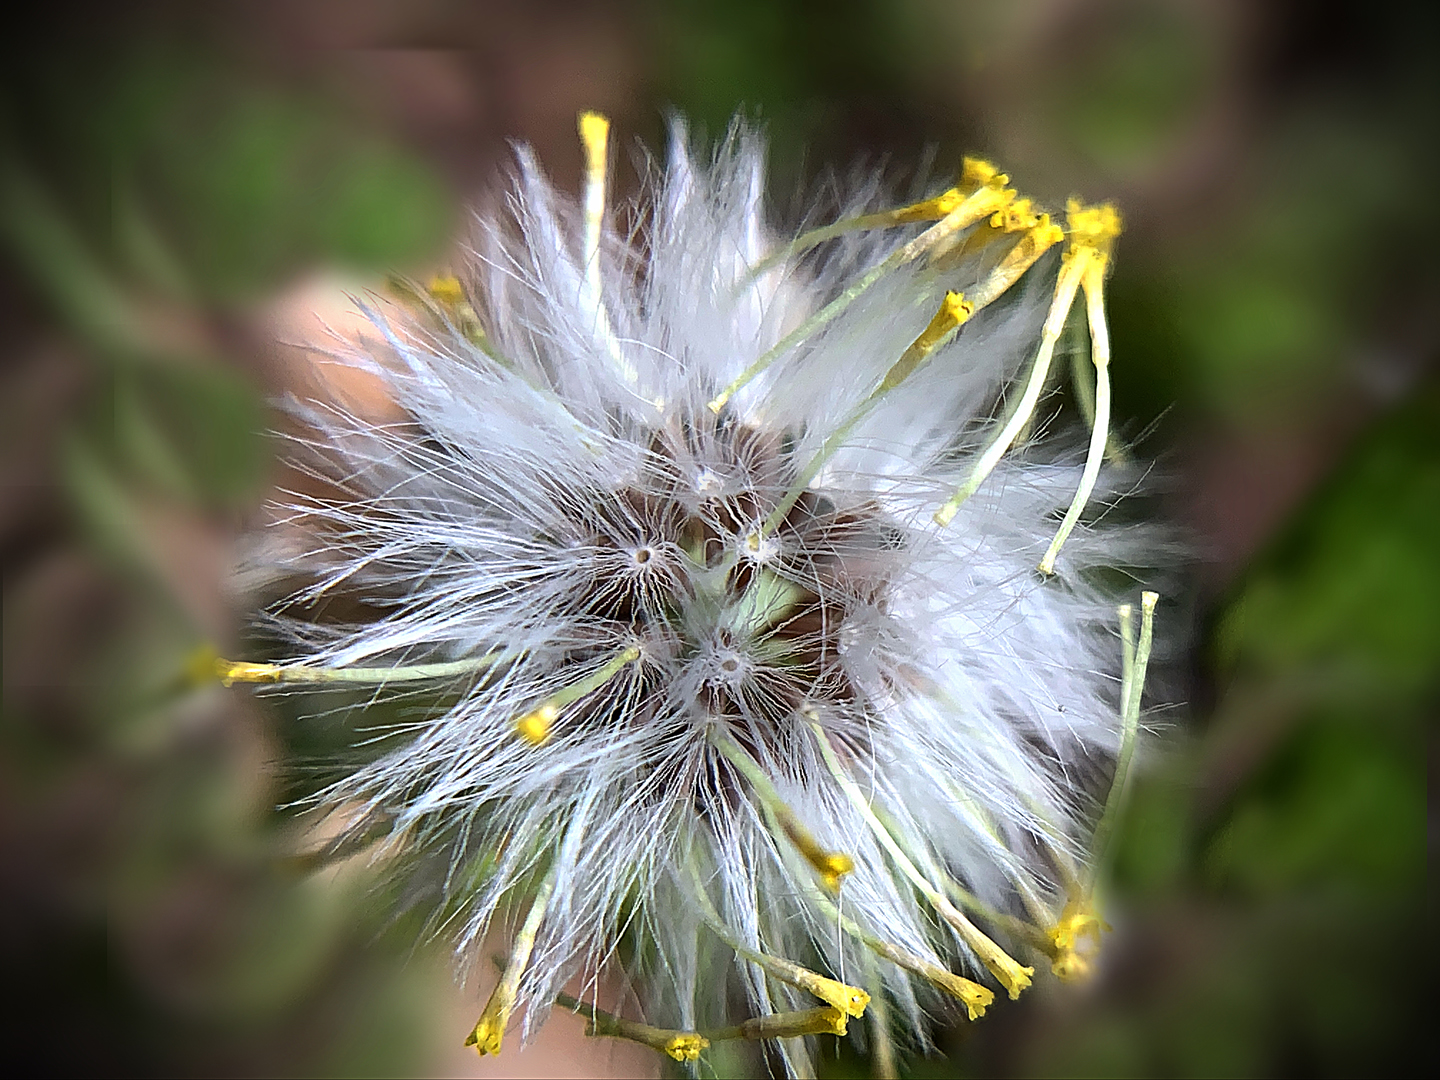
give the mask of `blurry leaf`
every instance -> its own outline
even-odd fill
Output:
[[[1130,1017],[1106,1016],[1073,1033],[1071,1037],[1039,1054],[1032,1068],[1035,1074],[1050,1077],[1086,1077],[1141,1078],[1155,1075],[1149,1062],[1142,1028]]]
[[[1113,173],[1150,165],[1170,147],[1192,115],[1207,82],[1204,29],[1184,7],[1151,5],[1136,9],[1104,35],[1100,35],[1100,47],[1067,49],[1068,64],[1043,76],[1055,97],[1053,108],[1059,126],[1078,149]]]
[[[1212,952],[1184,974],[1188,977],[1167,1000],[1161,1000],[1146,1027],[1153,1075],[1184,1077],[1242,1077],[1272,1074],[1273,1037],[1275,1020],[1272,1012],[1274,997],[1264,966],[1268,957],[1241,933],[1230,932],[1211,941]]]
[[[118,571],[140,577],[140,594],[160,601],[168,617],[178,616],[189,625],[193,638],[210,639],[223,630],[224,613],[208,586],[223,566],[223,553],[205,523],[192,514],[181,513],[152,499],[145,499],[114,469],[113,455],[106,455],[95,440],[73,432],[65,442],[61,456],[61,486],[83,535]]]
[[[1440,581],[1429,570],[1440,526],[1440,386],[1431,385],[1376,425],[1247,575],[1218,622],[1214,643],[1227,685],[1203,742],[1140,780],[1121,835],[1114,883],[1133,920],[1126,972],[1101,1001],[1032,1058],[1041,1072],[1099,1075],[1137,1059],[1146,1073],[1166,1075],[1341,1075],[1382,1069],[1402,1051],[1391,1035],[1402,1029],[1416,988],[1406,950],[1422,935],[1417,898],[1426,851],[1426,785],[1423,725],[1440,677]]]
[[[434,251],[449,238],[449,198],[433,173],[419,160],[378,142],[357,142],[333,166],[334,172],[325,188],[315,225],[319,250],[327,256],[353,266],[378,269],[410,264]]]
[[[1366,438],[1330,482],[1327,489],[1293,525],[1274,551],[1249,577],[1239,598],[1221,620],[1216,637],[1219,655],[1226,668],[1274,670],[1299,665],[1361,667],[1368,681],[1363,690],[1380,702],[1415,693],[1440,678],[1440,576],[1432,570],[1440,527],[1440,388],[1432,384]]]
[[[1376,304],[1394,297],[1377,294],[1371,285],[1394,276],[1389,264],[1417,229],[1412,204],[1424,197],[1411,154],[1400,151],[1368,117],[1326,114],[1314,119],[1296,118],[1265,149],[1258,180],[1246,176],[1227,225],[1206,234],[1176,276],[1174,320],[1183,337],[1181,360],[1191,367],[1192,388],[1214,408],[1263,422],[1269,409],[1284,409],[1289,415],[1332,392],[1341,362],[1370,331]]]
[[[258,393],[245,377],[231,369],[198,361],[192,366],[120,368],[110,374],[108,403],[101,397],[101,410],[107,403],[110,415],[97,416],[89,432],[97,450],[103,450],[117,472],[147,491],[204,507],[239,505],[255,497],[268,459],[262,432],[265,420]]]
[[[113,203],[113,233],[117,253],[128,270],[134,274],[142,285],[177,303],[193,303],[195,299],[192,286],[184,269],[133,192],[125,192],[117,182]]]
[[[331,1013],[339,1016],[338,1029],[332,1034],[319,1065],[318,1075],[342,1077],[378,1077],[444,1075],[440,1070],[449,1066],[456,1035],[444,1010],[437,1008],[436,987],[447,985],[453,977],[445,960],[437,962],[401,947],[391,953],[371,948],[365,970],[343,972],[343,984],[329,989]]]
[[[173,368],[139,371],[135,377],[154,436],[174,451],[192,490],[207,502],[226,504],[244,500],[256,494],[268,458],[262,435],[265,417],[255,388],[243,377],[227,367],[196,366],[188,368]]]
[[[147,332],[124,293],[110,280],[47,191],[13,161],[0,159],[0,239],[64,321],[93,345],[104,351],[139,355],[147,352],[150,344]]]
[[[1253,892],[1266,893],[1336,881],[1348,881],[1369,889],[1412,888],[1423,875],[1425,774],[1391,741],[1350,723],[1309,724],[1247,791],[1207,854],[1207,870],[1214,885],[1236,885]]]
[[[64,446],[62,465],[64,486],[90,537],[105,554],[131,569],[139,569],[148,574],[154,574],[153,556],[145,534],[141,510],[86,438],[72,435]]]
[[[334,261],[372,270],[412,264],[437,251],[449,237],[450,198],[437,178],[422,162],[376,140],[327,110],[303,98],[218,85],[197,87],[204,95],[200,102],[177,102],[168,128],[154,132],[144,160],[147,178],[166,199],[169,216],[188,262],[208,291],[221,298],[241,296],[273,286],[311,262]]]
[[[170,494],[193,500],[198,492],[188,469],[180,460],[175,447],[163,431],[158,429],[134,377],[129,373],[119,373],[114,392],[114,426],[117,445],[134,468],[144,477]]]
[[[1173,767],[1140,776],[1121,822],[1114,873],[1117,884],[1128,892],[1138,895],[1153,895],[1175,888],[1188,873],[1191,854],[1191,793],[1183,775]]]
[[[670,44],[668,71],[688,115],[714,132],[724,131],[738,106],[778,108],[797,99],[799,73],[786,48],[792,14],[777,6],[760,0],[738,0],[722,10],[694,2],[665,5]]]
[[[1218,400],[1239,399],[1245,389],[1258,385],[1271,389],[1290,380],[1300,383],[1314,376],[1313,367],[1334,360],[1334,343],[1341,339],[1345,312],[1330,302],[1330,288],[1306,282],[1272,263],[1258,261],[1227,266],[1224,273],[1200,276],[1193,282],[1182,315],[1184,329],[1195,346],[1200,379]]]
[[[1242,788],[1206,857],[1212,881],[1264,892],[1334,881],[1351,881],[1378,888],[1408,888],[1416,882],[1423,857],[1425,782],[1419,720],[1440,679],[1440,578],[1429,571],[1440,530],[1440,387],[1433,384],[1376,427],[1252,572],[1216,630],[1216,651],[1233,681],[1229,699],[1244,703],[1238,688],[1263,680],[1272,686],[1292,685],[1288,708],[1294,729],[1288,740],[1254,758],[1262,767]],[[1223,739],[1229,753],[1246,732],[1222,704],[1212,740]],[[1269,738],[1251,719],[1252,738]]]
[[[226,969],[216,1005],[231,1019],[264,1017],[286,1009],[315,990],[325,968],[341,945],[354,915],[352,889],[338,888],[327,878],[313,878],[302,883],[274,882],[263,897],[253,899],[247,910],[245,923]]]
[[[403,268],[432,257],[450,237],[453,197],[428,165],[314,93],[264,84],[222,61],[172,50],[131,50],[81,63],[63,79],[48,70],[29,75],[36,114],[20,133],[22,151],[34,158],[38,180],[21,183],[8,167],[0,178],[0,223],[71,322],[94,338],[123,338],[124,323],[93,279],[104,269],[77,265],[87,246],[168,299],[204,298],[229,301],[251,297],[318,263],[339,262],[364,271]],[[56,226],[73,221],[74,236]]]
[[[839,0],[778,4],[765,0],[737,0],[721,5],[694,0],[651,3],[644,4],[649,20],[661,99],[676,106],[697,133],[703,129],[712,139],[723,135],[738,112],[759,121],[767,134],[767,182],[773,192],[786,196],[803,184],[805,154],[842,163],[859,152],[872,153],[902,145],[911,156],[934,127],[902,112],[909,103],[898,83],[914,74],[913,58],[902,55],[903,37],[893,4],[876,4],[874,0]]]

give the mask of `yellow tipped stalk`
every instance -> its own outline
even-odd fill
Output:
[[[943,219],[964,201],[965,196],[957,187],[952,187],[938,196],[903,207],[856,219],[867,224],[881,227],[904,224],[928,222]]]
[[[745,778],[775,823],[815,871],[830,892],[837,891],[844,876],[854,871],[854,860],[847,854],[827,849],[819,843],[780,796],[778,791],[758,763],[732,738],[713,726],[709,735],[710,742]]]
[[[715,935],[736,953],[760,967],[773,977],[792,986],[802,989],[851,1017],[862,1018],[871,997],[864,990],[822,975],[785,958],[767,954],[744,944],[725,926],[691,867],[694,889],[692,894],[703,920]]]
[[[615,335],[604,299],[600,254],[607,195],[609,119],[598,113],[586,111],[578,115],[577,127],[585,159],[582,196],[584,225],[582,256],[583,260],[582,301],[589,312],[597,334],[624,381],[633,388],[638,382],[638,370],[625,356]]]
[[[585,156],[583,207],[584,217],[584,266],[586,287],[591,297],[598,303],[601,291],[599,254],[606,200],[608,135],[610,124],[607,118],[595,112],[583,112],[578,119],[578,128]]]
[[[952,904],[942,891],[922,875],[876,815],[864,795],[840,763],[822,727],[817,722],[812,724],[822,756],[841,787],[901,871],[921,893],[944,920],[953,928],[1015,1000],[1030,984],[1035,968],[1021,965],[1007,954]]]
[[[853,858],[844,852],[830,850],[821,845],[792,812],[781,803],[769,807],[778,826],[817,875],[826,889],[833,893],[838,891],[845,876],[853,872],[855,866]]]
[[[485,332],[477,313],[469,301],[462,283],[458,277],[448,271],[433,276],[422,286],[396,274],[387,275],[386,283],[388,292],[418,314],[424,313],[441,322],[448,322],[468,341],[499,362],[506,362],[495,351]]]
[[[1003,186],[1009,183],[1010,175],[1002,173],[991,163],[980,158],[964,157],[962,161],[960,184],[967,191],[989,186]]]
[[[973,315],[974,307],[960,292],[951,291],[946,294],[931,321],[886,373],[876,391],[870,395],[872,399],[898,386],[906,379],[962,326]]]
[[[1154,611],[1159,598],[1156,592],[1144,591],[1141,598],[1141,624],[1138,644],[1134,639],[1133,608],[1128,604],[1120,606],[1119,613],[1122,641],[1121,728],[1121,744],[1109,793],[1092,838],[1092,846],[1097,867],[1103,865],[1108,856],[1108,847],[1128,790],[1129,774],[1138,735],[1138,720],[1145,677],[1153,641]]]
[[[871,996],[864,990],[821,975],[785,958],[772,956],[744,946],[731,939],[726,941],[737,953],[759,966],[774,978],[807,992],[823,1001],[840,1013],[857,1018],[862,1018]]]
[[[513,944],[510,957],[501,976],[472,1031],[465,1041],[465,1045],[473,1045],[481,1056],[499,1054],[502,1045],[504,1032],[518,998],[519,984],[526,968],[554,888],[554,874],[552,870],[541,883],[525,920]]]
[[[862,944],[875,956],[882,957],[899,967],[920,977],[961,1002],[966,1008],[970,1021],[980,1019],[994,999],[994,993],[980,984],[953,973],[932,961],[903,949],[865,929],[823,894],[812,892],[808,898],[820,911],[827,921],[837,924],[847,934]],[[1044,940],[1043,931],[1027,925],[1027,929],[1037,938]]]
[[[392,683],[441,680],[450,679],[483,670],[493,665],[500,656],[498,651],[478,657],[455,661],[391,667],[325,667],[309,665],[235,661],[215,656],[210,666],[212,675],[227,687],[240,683],[384,685]]]
[[[556,996],[556,1003],[562,1007],[585,1017],[587,1021],[585,1031],[586,1036],[619,1038],[641,1044],[664,1053],[678,1062],[694,1061],[710,1044],[710,1039],[698,1032],[659,1028],[615,1016],[563,993]]]
[[[446,307],[452,308],[457,307],[466,301],[462,284],[454,274],[448,274],[434,275],[426,285],[426,292],[437,302]]]
[[[995,998],[993,992],[979,984],[955,974],[935,963],[901,948],[866,930],[824,897],[812,895],[811,899],[827,918],[839,924],[845,932],[859,941],[875,954],[924,979],[958,1000],[965,1006],[970,1020],[978,1020]]]
[[[987,987],[951,972],[945,968],[893,946],[880,939],[867,937],[865,943],[878,954],[927,981],[957,1000],[966,1008],[968,1017],[972,1022],[980,1019],[994,1000],[994,993]]]
[[[1054,348],[1079,285],[1080,278],[1091,255],[1087,248],[1067,256],[1060,273],[1051,307],[1043,328],[1041,344],[1025,387],[1013,413],[1002,429],[981,454],[968,478],[934,516],[935,523],[943,527],[950,523],[961,506],[983,483],[1029,421],[1045,384]]]
[[[1138,733],[1138,720],[1146,672],[1153,644],[1154,614],[1159,594],[1145,590],[1141,596],[1141,623],[1138,643],[1135,637],[1133,605],[1125,604],[1118,608],[1122,645],[1121,716],[1122,722],[1121,741],[1115,771],[1102,813],[1092,837],[1094,875],[1086,886],[1075,884],[1060,916],[1047,932],[1049,950],[1053,958],[1052,971],[1065,981],[1077,981],[1088,976],[1102,930],[1108,930],[1095,904],[1095,886],[1109,859],[1111,839],[1127,796],[1130,770]],[[1090,949],[1081,948],[1088,940]]]
[[[1074,982],[1084,980],[1092,972],[1092,954],[1099,946],[1102,932],[1111,929],[1096,912],[1092,895],[1076,895],[1069,900],[1056,923],[1047,931],[1053,957],[1052,972],[1063,981]]]
[[[539,746],[548,741],[554,724],[560,713],[559,707],[552,702],[548,702],[522,715],[516,722],[516,733],[533,746]]]
[[[1154,613],[1160,596],[1154,591],[1143,591],[1141,595],[1141,621],[1139,639],[1137,643],[1129,695],[1126,702],[1128,716],[1131,721],[1127,728],[1137,726],[1143,688],[1153,643],[1153,631]]]
[[[710,1041],[704,1036],[694,1032],[678,1032],[668,1038],[661,1049],[673,1059],[680,1062],[697,1060],[701,1051],[710,1045]]]
[[[1103,285],[1108,263],[1108,242],[1113,235],[1102,231],[1105,247],[1097,249],[1084,271],[1081,282],[1086,298],[1087,313],[1092,345],[1091,354],[1096,376],[1091,437],[1079,487],[1061,525],[1039,565],[1040,571],[1048,576],[1054,572],[1054,564],[1061,548],[1077,523],[1095,485],[1107,445],[1111,392],[1109,376],[1110,342],[1104,310]],[[1118,230],[1118,218],[1104,220]],[[1113,218],[1113,208],[1100,207],[1093,214],[1108,210]]]
[[[866,981],[877,989],[867,1015],[873,1076],[878,1080],[899,1080],[900,1075],[892,1033],[892,1019],[876,957],[872,954],[866,954],[864,958]]]
[[[855,1018],[862,1018],[871,996],[865,990],[819,974],[786,959],[763,955],[746,950],[742,953],[777,978],[810,993],[842,1013]]]
[[[961,292],[947,292],[931,321],[886,373],[879,384],[824,441],[767,518],[761,530],[766,533],[774,532],[823,466],[853,432],[855,428],[884,395],[897,387],[911,375],[970,318],[974,308]]]
[[[842,852],[832,852],[819,849],[813,851],[808,850],[797,841],[797,846],[820,875],[826,887],[832,891],[838,891],[843,877],[854,871],[854,862],[850,856]]]
[[[824,242],[849,233],[944,219],[963,203],[967,197],[983,187],[1003,188],[1010,178],[985,161],[966,157],[963,162],[959,185],[948,189],[940,195],[901,207],[857,216],[807,231],[793,241],[780,247],[750,268],[743,281],[748,283],[783,262],[796,257]]]
[[[1012,250],[1025,250],[1027,237],[1031,234],[1037,239],[1043,239],[1049,235],[1051,229],[1060,234],[1060,229],[1050,225],[1049,215],[1036,210],[1031,199],[1021,198],[998,210],[985,222],[963,239],[954,238],[938,249],[933,257],[937,268],[948,269],[956,265],[963,259],[976,254],[1016,234],[1024,234]],[[988,295],[987,303],[1018,279],[1019,274],[1013,274],[1007,283]],[[1038,258],[1038,252],[1029,261],[1028,265]],[[1003,274],[996,282],[1004,280]]]
[[[977,310],[987,306],[1007,291],[1052,247],[1064,238],[1063,229],[1051,223],[1049,214],[1040,214],[986,278],[970,295]],[[1008,231],[1009,217],[1001,231]],[[991,219],[994,226],[998,214]]]
[[[440,307],[447,319],[472,343],[483,348],[488,345],[484,331],[475,309],[469,302],[460,279],[451,273],[433,276],[426,286],[426,292]]]
[[[616,676],[628,665],[640,659],[639,646],[629,646],[618,653],[593,673],[562,688],[533,709],[516,719],[516,733],[533,746],[539,746],[547,742],[563,708],[599,689]]]
[[[770,1014],[749,1019],[735,1026],[707,1032],[705,1036],[709,1042],[743,1039],[750,1040],[778,1039],[827,1034],[841,1036],[846,1035],[848,1019],[852,1014],[831,1005],[807,1010]]]
[[[1109,205],[1086,209],[1072,199],[1066,212],[1071,242],[1063,260],[1050,309],[1042,329],[1041,343],[1021,397],[1013,413],[998,434],[980,455],[967,479],[933,517],[937,525],[944,527],[952,521],[959,508],[983,483],[1029,422],[1045,384],[1054,350],[1081,282],[1094,261],[1107,259],[1110,246],[1120,227],[1118,213]],[[1047,238],[1037,237],[1036,244]]]
[[[707,405],[710,410],[718,414],[731,397],[797,344],[807,339],[837,317],[867,290],[883,277],[901,266],[927,255],[948,238],[1002,209],[1014,200],[1016,191],[1003,187],[1004,174],[996,174],[991,183],[982,187],[929,229],[894,252],[804,323],[759,357]]]

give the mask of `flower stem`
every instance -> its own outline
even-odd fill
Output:
[[[901,207],[855,216],[807,231],[791,242],[780,247],[750,268],[741,284],[751,282],[777,265],[801,254],[826,241],[848,233],[937,220],[945,217],[964,201],[965,193],[986,187],[1001,188],[1010,179],[987,161],[968,157],[963,160],[959,186],[948,189],[940,195]]]
[[[931,983],[963,1003],[972,1022],[982,1016],[994,998],[993,992],[979,984],[954,974],[942,966],[890,943],[863,928],[822,895],[812,895],[810,899],[828,919],[836,921],[844,930],[874,953]]]
[[[1092,839],[1096,868],[1102,867],[1111,854],[1110,849],[1113,834],[1128,791],[1129,775],[1138,733],[1138,720],[1147,666],[1152,648],[1154,613],[1158,598],[1157,592],[1142,592],[1140,633],[1138,644],[1134,642],[1132,607],[1127,604],[1119,608],[1123,653],[1122,660],[1121,713],[1122,724],[1121,743],[1112,784]]]
[[[977,927],[949,901],[942,891],[924,877],[914,865],[876,815],[863,793],[843,768],[820,724],[812,723],[821,753],[840,786],[860,812],[875,835],[900,870],[925,897],[940,916],[951,925],[1015,1000],[1030,983],[1034,968],[1020,965]]]
[[[567,1010],[584,1016],[587,1021],[585,1035],[620,1038],[639,1043],[665,1053],[676,1061],[694,1061],[703,1049],[709,1046],[711,1039],[697,1032],[664,1029],[618,1017],[561,992],[556,997],[556,1003]]]
[[[1080,248],[1068,254],[1061,270],[1051,307],[1042,331],[1041,343],[1024,390],[1015,411],[999,433],[980,455],[967,479],[933,517],[935,522],[943,527],[948,525],[964,502],[979,488],[1014,442],[1031,417],[1047,378],[1053,351],[1079,286],[1080,278],[1092,254],[1089,248]]]
[[[498,1054],[501,1048],[504,1032],[518,998],[519,984],[526,968],[554,888],[555,872],[553,866],[541,882],[529,911],[512,947],[510,958],[476,1025],[466,1040],[465,1045],[474,1045],[481,1056]]]
[[[866,291],[887,274],[931,251],[941,241],[1001,208],[1014,197],[1014,190],[987,185],[972,195],[933,226],[897,250],[870,270],[832,301],[759,357],[707,405],[710,411],[718,413],[737,392],[762,373],[781,356],[835,319]]]
[[[640,648],[632,644],[619,652],[594,672],[563,687],[548,697],[537,707],[519,717],[516,722],[516,732],[536,747],[546,742],[562,709],[603,686],[618,674],[627,665],[639,659]]]
[[[483,670],[493,665],[502,656],[498,649],[482,656],[453,661],[389,667],[323,667],[300,664],[255,663],[215,658],[213,665],[214,676],[226,687],[238,683],[321,684],[347,684],[382,685],[390,683],[445,680]]]
[[[709,741],[744,777],[777,825],[820,877],[826,887],[832,891],[837,890],[843,877],[854,869],[853,859],[845,853],[827,850],[819,843],[784,801],[760,765],[729,735],[712,726],[709,733]]]
[[[694,870],[691,866],[694,899],[702,919],[716,936],[736,953],[760,967],[775,978],[810,993],[852,1017],[861,1018],[870,999],[866,991],[818,974],[788,959],[763,953],[742,943],[725,924],[707,895]]]
[[[1048,576],[1053,574],[1055,561],[1061,548],[1077,523],[1095,485],[1106,448],[1111,400],[1111,389],[1109,376],[1110,342],[1104,313],[1103,288],[1105,260],[1095,256],[1086,269],[1081,281],[1085,292],[1092,345],[1092,358],[1096,379],[1093,407],[1093,423],[1087,458],[1078,488],[1064,518],[1039,566],[1039,571]]]
[[[961,294],[953,291],[947,293],[938,310],[928,325],[888,371],[880,383],[823,442],[820,448],[800,473],[762,526],[762,533],[770,533],[777,529],[801,495],[823,466],[853,432],[855,428],[883,396],[903,382],[970,317],[974,307]]]

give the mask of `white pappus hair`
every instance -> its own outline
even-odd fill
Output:
[[[975,1020],[1000,987],[1017,997],[1043,960],[1062,978],[1085,973],[1101,927],[1091,901],[1094,873],[1123,791],[1149,647],[1154,594],[1144,593],[1139,636],[1098,572],[1151,559],[1152,535],[1084,514],[1090,494],[1115,495],[1119,468],[1106,468],[1109,349],[1102,290],[1118,216],[1072,202],[1063,227],[1019,197],[994,167],[968,159],[955,187],[899,209],[877,209],[879,184],[863,185],[834,223],[782,238],[765,212],[762,140],[740,125],[703,157],[678,123],[621,236],[606,208],[607,121],[587,113],[580,124],[589,167],[581,206],[558,195],[524,148],[504,219],[481,220],[469,272],[406,289],[389,309],[366,308],[379,337],[342,361],[375,374],[405,419],[384,425],[331,402],[301,404],[309,469],[331,486],[287,505],[291,545],[280,567],[303,582],[268,613],[294,646],[291,660],[217,665],[225,681],[374,686],[387,696],[426,694],[439,704],[318,797],[351,813],[351,832],[442,866],[438,922],[468,959],[512,911],[505,970],[469,1041],[493,1054],[513,1016],[533,1025],[557,1001],[588,1016],[592,1033],[639,1040],[699,1069],[709,1044],[728,1038],[769,1040],[771,1067],[805,1072],[816,1034],[851,1030],[888,1055],[891,1037],[924,1048],[926,1014],[955,999]],[[1092,381],[1075,389],[1094,430],[1084,465],[1028,431],[1073,300],[1083,292],[1091,337]],[[607,964],[625,969],[640,1016],[614,1016],[561,992],[572,978],[591,989]]]

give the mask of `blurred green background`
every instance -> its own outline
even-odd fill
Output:
[[[278,806],[345,736],[340,724],[300,723],[243,694],[195,687],[186,673],[199,644],[233,647],[243,625],[226,592],[236,541],[275,478],[265,402],[306,377],[288,342],[315,335],[306,314],[393,271],[420,274],[447,263],[466,202],[491,196],[511,138],[532,142],[562,187],[578,180],[577,110],[608,111],[620,136],[657,144],[668,106],[717,132],[741,108],[773,133],[774,195],[797,210],[827,165],[953,166],[965,152],[988,154],[1053,206],[1070,193],[1116,200],[1127,218],[1113,282],[1114,369],[1122,431],[1153,459],[1165,513],[1187,530],[1200,561],[1160,614],[1172,650],[1148,719],[1167,739],[1145,764],[1117,863],[1104,971],[1082,989],[1048,986],[938,1037],[945,1058],[908,1063],[914,1075],[1354,1075],[1414,1069],[1433,902],[1426,897],[1427,780],[1440,687],[1440,428],[1436,17],[1432,5],[1094,0],[874,0],[615,3],[275,0],[249,3],[77,3],[35,12],[39,29],[6,39],[0,82],[0,540],[4,553],[4,710],[0,741],[0,956],[14,1000],[4,1013],[11,1051],[54,1073],[421,1074],[453,1071],[468,1018],[434,949],[415,951],[415,926],[389,921],[364,865],[306,873],[300,824]],[[829,1075],[866,1075],[866,1061],[827,1058]]]

